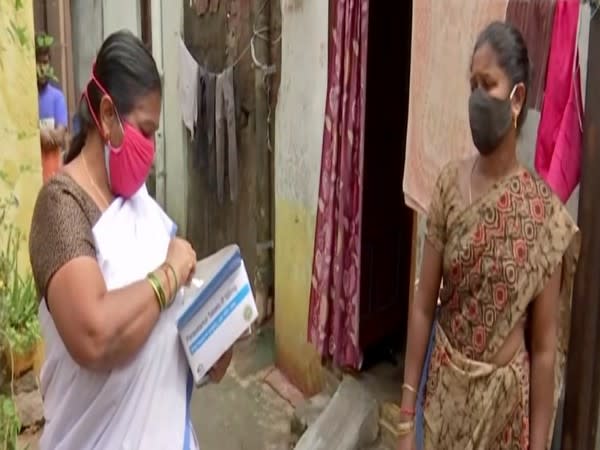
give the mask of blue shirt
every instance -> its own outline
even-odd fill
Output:
[[[40,126],[43,128],[55,129],[60,126],[67,127],[68,125],[68,116],[66,102],[64,95],[60,89],[49,83],[39,93],[38,101],[39,105],[39,112]]]

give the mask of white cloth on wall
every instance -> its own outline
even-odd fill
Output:
[[[403,187],[406,205],[421,213],[425,213],[428,209],[436,179],[444,165],[450,161],[464,158],[477,153],[471,138],[468,116],[468,103],[470,91],[468,75],[473,48],[478,35],[492,20],[505,20],[508,0],[465,0],[445,2],[443,8],[438,0],[418,0],[413,7],[409,113]]]
[[[178,85],[182,118],[183,122],[193,136],[197,120],[198,74],[198,64],[194,58],[190,53],[182,39],[180,37],[179,42],[179,72]]]

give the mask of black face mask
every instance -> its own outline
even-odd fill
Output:
[[[485,90],[478,88],[472,91],[469,101],[469,120],[474,144],[478,150],[483,155],[489,155],[497,148],[510,129],[513,119],[511,105],[511,100],[516,89],[516,85],[508,99],[503,100],[490,96]]]

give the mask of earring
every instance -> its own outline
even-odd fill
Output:
[[[518,116],[514,115],[516,116],[513,116],[513,124],[515,129],[517,129],[517,124]]]

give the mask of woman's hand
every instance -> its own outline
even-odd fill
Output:
[[[175,237],[170,241],[167,253],[166,262],[172,266],[177,276],[177,284],[180,286],[184,284],[188,284],[195,270],[196,262],[196,254],[189,242],[181,238]]]
[[[233,354],[233,348],[231,348],[221,357],[209,371],[209,375],[210,379],[213,383],[219,383],[224,377],[231,362]]]
[[[414,431],[412,431],[408,434],[400,437],[399,442],[397,449],[398,450],[416,450],[416,446],[415,435]]]

